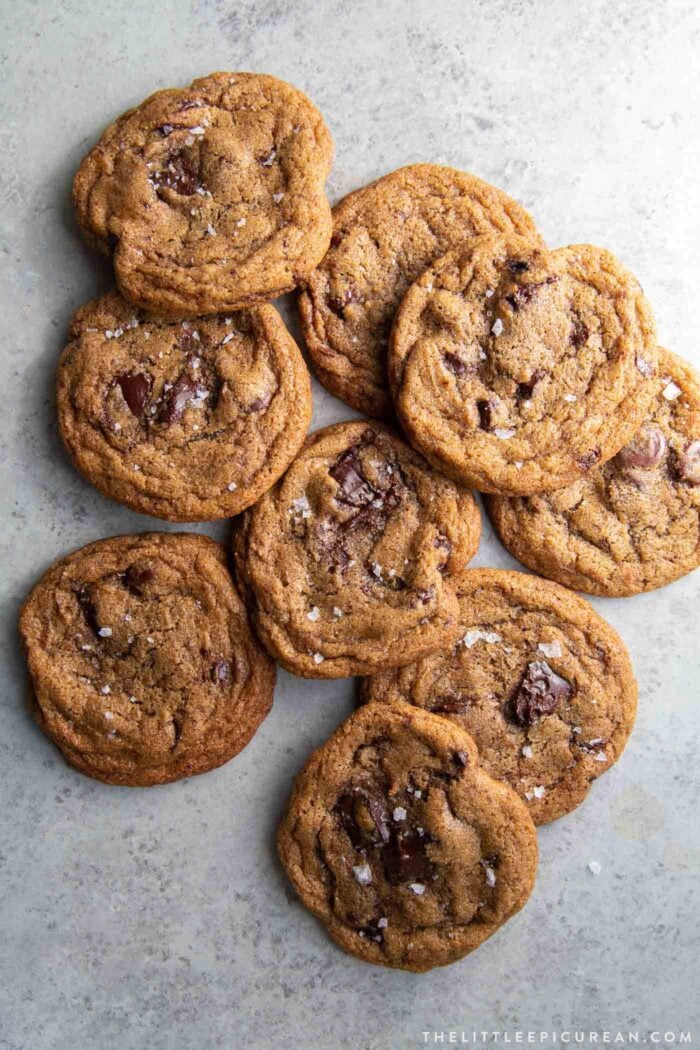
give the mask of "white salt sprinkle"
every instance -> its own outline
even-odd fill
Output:
[[[108,627],[101,627],[98,631],[98,635],[101,637],[108,637],[112,636],[112,629]]]
[[[547,658],[557,658],[562,656],[562,649],[559,641],[557,640],[550,643],[538,643],[538,650],[542,652]]]
[[[495,436],[502,440],[506,440],[512,438],[516,432],[516,428],[494,428],[493,432]]]
[[[371,868],[366,864],[360,865],[353,866],[353,874],[357,882],[361,885],[369,885],[372,881],[372,877]]]
[[[322,663],[325,659],[323,655],[317,652],[313,654],[313,659],[314,663],[318,665],[318,664]]]
[[[468,648],[472,648],[478,641],[483,641],[492,644],[502,641],[501,636],[495,632],[489,632],[474,628],[467,631],[461,640]]]
[[[498,336],[502,333],[503,329],[503,323],[501,319],[497,318],[494,323],[491,329],[492,333],[496,336]]]
[[[683,391],[671,380],[663,390],[663,395],[665,399],[671,401],[677,399]]]
[[[420,883],[411,883],[410,888],[414,894],[421,896],[425,891],[425,885]]]
[[[544,797],[546,790],[543,785],[538,785],[533,788],[533,794],[535,798],[540,799]]]
[[[228,491],[232,492],[236,490],[237,488],[237,484],[233,481],[231,481],[227,486]]]
[[[407,813],[406,808],[398,806],[393,811],[393,818],[396,822],[405,820]]]
[[[532,747],[529,745],[524,745],[521,750],[522,755],[527,758],[531,758],[533,754]]]
[[[104,695],[109,695],[111,691],[111,689],[109,685],[105,685],[101,688],[100,692]]]
[[[588,863],[588,869],[596,876],[600,874],[602,870],[602,867],[600,863],[594,860]]]
[[[307,617],[309,620],[314,622],[318,620],[320,616],[320,610],[315,606],[307,613]]]

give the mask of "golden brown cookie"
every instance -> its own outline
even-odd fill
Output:
[[[278,854],[304,905],[323,922],[340,948],[370,963],[419,972],[456,961],[475,949],[524,905],[533,888],[537,864],[537,836],[526,808],[509,786],[494,780],[481,768],[472,738],[457,726],[405,704],[371,704],[351,716],[309,760],[298,777],[278,834]]]
[[[660,350],[659,370],[654,382],[654,397],[646,421],[632,440],[611,460],[571,486],[551,494],[518,499],[494,498],[488,502],[490,516],[502,541],[515,557],[537,572],[577,590],[605,596],[628,596],[663,586],[700,566],[700,378],[687,362],[666,350]]]
[[[324,186],[332,161],[332,140],[320,113],[301,92],[273,76],[220,72],[194,81],[189,87],[158,91],[110,125],[80,166],[74,181],[73,197],[78,220],[90,245],[113,258],[116,276],[122,294],[137,305],[165,317],[201,315],[238,310],[291,290],[317,265],[328,247],[332,223]]]
[[[230,578],[223,546],[201,535],[153,533],[102,540],[76,551],[54,565],[35,586],[21,611],[20,631],[32,680],[34,711],[39,724],[77,770],[106,783],[137,786],[157,785],[210,770],[230,760],[248,743],[272,706],[275,667],[251,632],[246,611]]]
[[[393,704],[403,701],[450,720],[474,737],[483,768],[491,776],[506,782],[526,801],[536,825],[564,816],[584,800],[592,782],[621,756],[636,715],[637,687],[624,642],[586,601],[557,585],[522,573],[488,569],[468,570],[458,582],[461,636],[453,646],[406,667],[381,673],[362,682],[361,698]]]
[[[440,476],[391,431],[381,425],[359,421],[334,425],[314,433],[283,478],[244,517],[235,538],[236,569],[258,633],[271,654],[290,672],[307,677],[332,678],[371,673],[377,669],[408,662],[455,639],[458,608],[453,581],[476,551],[480,532],[480,515],[471,492]]]
[[[399,419],[411,442],[437,469],[482,491],[499,494],[530,494],[564,487],[611,458],[632,437],[644,419],[655,390],[656,340],[652,313],[635,278],[607,251],[583,244],[549,252],[521,239],[483,238],[438,260],[408,290],[397,312],[389,349],[389,378]]]
[[[71,323],[71,340],[60,358],[57,386],[60,432],[76,466],[102,493],[142,512],[172,521],[206,521],[235,515],[250,505],[277,480],[295,456],[306,436],[312,409],[309,375],[299,350],[275,309],[270,304],[233,314],[183,322],[165,321],[140,313],[114,292],[81,308]]]
[[[522,207],[498,189],[465,172],[430,164],[416,164],[393,172],[345,197],[333,210],[333,236],[330,249],[317,269],[308,278],[300,302],[303,333],[319,379],[331,392],[362,412],[380,418],[393,415],[386,377],[386,348],[395,311],[406,289],[432,261],[450,249],[465,244],[475,235],[484,233],[521,234],[540,242],[533,220]]]

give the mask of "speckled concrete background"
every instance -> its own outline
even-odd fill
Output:
[[[351,682],[307,684],[281,673],[273,712],[249,748],[223,770],[188,782],[151,790],[109,789],[71,772],[29,720],[15,632],[17,607],[30,585],[55,558],[99,536],[165,526],[105,501],[73,472],[57,440],[52,391],[54,365],[72,310],[109,285],[109,272],[80,245],[69,207],[69,182],[80,158],[111,118],[152,91],[218,69],[268,71],[300,85],[324,111],[336,139],[337,157],[329,188],[333,199],[402,163],[433,159],[469,169],[506,189],[530,208],[552,246],[588,239],[612,249],[638,274],[655,308],[662,342],[700,365],[700,83],[700,10],[695,0],[417,0],[177,1],[166,5],[104,0],[6,1],[0,5],[3,101],[0,143],[2,290],[3,709],[0,736],[0,1047],[16,1050],[268,1048],[374,1050],[423,1047],[425,1030],[595,1029],[692,1030],[699,1040],[697,979],[700,849],[698,818],[700,573],[655,594],[624,601],[595,602],[629,644],[641,686],[640,718],[627,753],[576,814],[542,831],[539,884],[525,911],[469,959],[423,977],[376,970],[343,955],[290,894],[273,852],[273,834],[293,774],[352,706]],[[350,412],[316,387],[316,423],[346,418]],[[504,566],[513,562],[487,532],[477,563]],[[593,858],[603,866],[597,878],[586,867]]]

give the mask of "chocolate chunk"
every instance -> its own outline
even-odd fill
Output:
[[[571,684],[555,673],[545,661],[535,661],[530,663],[514,695],[507,704],[507,712],[511,720],[523,726],[530,726],[538,716],[553,713],[560,701],[568,699],[572,692]]]
[[[518,398],[524,400],[530,400],[533,394],[535,387],[544,374],[541,370],[536,370],[526,382],[519,382],[516,393]]]
[[[657,467],[665,457],[667,446],[667,441],[662,431],[654,426],[645,426],[640,430],[632,441],[617,454],[617,462],[624,468],[647,470]]]
[[[86,585],[82,585],[76,592],[76,597],[80,606],[88,626],[96,636],[100,628],[97,617],[97,612]]]
[[[138,568],[135,564],[128,568],[124,574],[124,583],[128,590],[136,595],[141,596],[144,588],[148,581],[152,578],[154,574],[152,569],[144,568]]]
[[[159,422],[169,425],[179,421],[182,417],[189,402],[208,393],[202,388],[198,388],[193,379],[186,373],[182,373],[164,397],[163,402],[158,418]]]
[[[184,130],[188,126],[181,124],[177,124],[165,123],[154,129],[161,137],[168,137],[174,130]]]
[[[229,680],[231,676],[231,668],[229,662],[223,659],[219,659],[212,665],[211,672],[211,678],[213,682],[220,685]]]
[[[432,713],[455,714],[464,714],[470,705],[468,701],[458,697],[446,697],[440,699],[429,709]]]
[[[178,108],[179,113],[195,108],[201,108],[206,104],[204,100],[200,98],[195,97],[193,98],[185,99],[180,104]]]
[[[150,180],[160,197],[162,189],[168,189],[182,196],[191,196],[199,189],[198,174],[191,161],[182,153],[176,153],[169,156],[166,167],[154,173]]]
[[[491,403],[487,400],[478,400],[476,405],[479,415],[481,428],[487,431],[491,429],[493,418],[492,408]]]
[[[126,403],[132,414],[137,418],[141,418],[150,396],[152,385],[152,378],[142,373],[125,373],[118,375],[114,378],[113,384],[119,387]]]
[[[571,345],[578,349],[585,343],[589,335],[589,331],[586,325],[579,318],[575,318],[572,325],[569,338]]]
[[[265,410],[271,403],[273,396],[272,392],[270,391],[254,399],[248,406],[248,412],[259,412]]]
[[[584,470],[588,470],[596,464],[600,458],[601,454],[600,449],[593,449],[580,456],[577,461],[580,467]]]
[[[559,279],[556,276],[552,275],[543,280],[520,286],[505,297],[512,309],[517,312],[534,298],[541,288],[554,283]]]
[[[468,370],[468,366],[463,360],[456,355],[450,352],[444,352],[442,356],[446,366],[451,371],[457,376],[463,376]]]
[[[354,506],[365,506],[378,496],[378,492],[367,481],[363,474],[361,464],[353,447],[340,455],[329,471],[330,476],[339,483],[341,494],[335,498]]]
[[[359,927],[358,933],[378,943],[383,943],[384,938],[383,933],[383,928],[378,925],[380,919],[373,919],[363,926]]]
[[[509,258],[506,263],[507,268],[511,274],[516,275],[528,271],[531,265],[527,261],[513,258]]]
[[[433,841],[429,835],[420,833],[415,829],[400,830],[395,833],[390,844],[383,849],[383,856],[385,872],[388,881],[393,884],[410,881],[431,879],[434,873],[434,865],[427,855],[426,846]]]
[[[422,589],[417,592],[417,597],[421,604],[425,605],[434,600],[436,593],[435,587],[431,585],[431,586],[425,589]]]
[[[349,288],[339,295],[328,297],[328,305],[330,310],[337,316],[342,319],[346,316],[344,312],[346,306],[355,302],[359,303],[363,301],[363,297],[353,288]]]
[[[389,842],[391,832],[388,821],[388,815],[383,804],[364,788],[356,785],[349,788],[342,794],[333,809],[339,815],[341,823],[355,850],[364,850]],[[357,804],[366,806],[372,820],[376,835],[358,821]]]
[[[693,486],[700,484],[700,440],[695,440],[686,444],[682,452],[674,452],[674,475],[677,480]]]

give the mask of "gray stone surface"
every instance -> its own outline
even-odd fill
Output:
[[[13,1050],[260,1047],[382,1050],[423,1046],[425,1030],[599,1029],[700,1030],[697,992],[698,880],[699,574],[646,597],[594,604],[620,630],[631,650],[641,687],[639,720],[627,753],[576,814],[541,832],[541,867],[536,891],[525,911],[468,960],[425,976],[378,971],[343,955],[290,894],[273,851],[273,833],[294,773],[353,705],[351,682],[308,684],[281,673],[273,712],[245,753],[219,772],[151,791],[107,788],[71,772],[29,720],[15,626],[19,603],[33,581],[56,557],[100,536],[165,526],[104,500],[74,473],[57,440],[52,391],[54,365],[73,309],[109,285],[109,270],[82,247],[70,214],[69,187],[76,164],[107,122],[152,91],[219,69],[268,71],[301,86],[323,110],[335,136],[337,157],[329,188],[333,198],[402,163],[433,159],[469,169],[508,190],[532,210],[551,245],[587,240],[610,247],[638,274],[655,308],[662,342],[700,365],[700,137],[698,133],[700,12],[694,0],[392,0],[359,2],[180,0],[166,5],[105,0],[6,1],[1,5],[2,369],[3,634],[0,751],[0,1046]],[[316,387],[316,423],[345,418],[351,413]],[[477,563],[505,567],[513,563],[487,530]],[[586,867],[595,858],[603,867],[597,878]],[[205,530],[225,538],[226,525]]]

